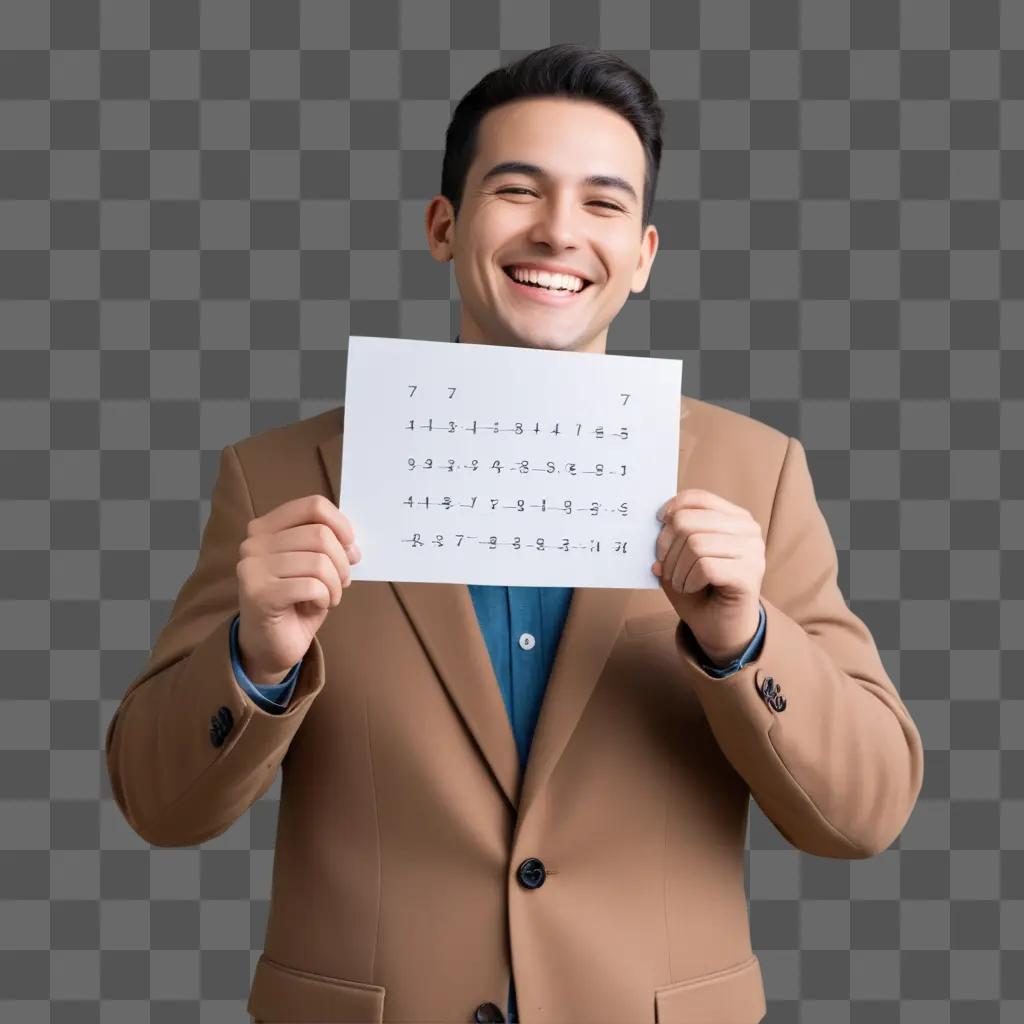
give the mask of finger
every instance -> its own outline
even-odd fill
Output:
[[[308,576],[300,577],[280,578],[273,580],[273,607],[277,610],[283,610],[304,602],[307,602],[322,609],[328,609],[333,605],[329,588],[321,579]]]
[[[710,532],[705,533],[676,534],[664,558],[662,575],[667,585],[673,586],[675,582],[682,580],[702,551],[711,549],[711,538],[730,540],[729,536]]]
[[[350,566],[362,557],[356,544],[349,549],[343,548],[337,537],[336,533],[325,524],[315,523],[291,528],[275,534],[257,538],[247,543],[254,544],[260,550],[268,553],[286,551],[322,551],[330,556],[335,563],[339,574],[343,578],[349,574]]]
[[[701,532],[716,532],[733,535],[745,534],[750,531],[747,522],[717,510],[695,508],[679,509],[671,514],[656,539],[656,556],[660,559],[668,549],[676,535],[682,534],[684,538],[690,533]]]
[[[733,538],[717,534],[704,534],[683,547],[672,571],[671,584],[678,593],[695,593],[708,586],[721,586],[733,579],[735,567],[728,564],[743,558],[744,550]]]
[[[339,574],[334,562],[326,553],[310,551],[291,551],[267,556],[266,569],[276,580],[308,576],[322,581],[329,591],[331,603],[336,604],[341,600],[343,588],[343,577]]]
[[[664,502],[656,514],[656,518],[663,520],[672,512],[677,509],[686,507],[716,509],[737,514],[749,515],[748,511],[717,494],[703,489],[690,488],[681,491],[676,495]]]
[[[663,585],[671,586],[675,567],[679,559],[685,543],[685,537],[675,534],[672,538],[665,552],[664,557],[659,560],[661,564],[661,577]]]
[[[268,571],[278,579],[292,578],[306,576],[318,579],[328,588],[331,604],[337,604],[341,598],[347,576],[339,573],[333,560],[323,552],[294,551],[271,556],[268,562]]]
[[[249,522],[249,536],[279,532],[289,528],[315,522],[323,523],[335,531],[341,544],[347,547],[355,543],[355,531],[349,519],[332,500],[322,495],[309,495],[286,502]]]

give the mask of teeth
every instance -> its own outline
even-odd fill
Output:
[[[575,292],[581,291],[585,284],[581,279],[573,275],[554,273],[517,267],[513,267],[510,271],[512,277],[519,282],[529,283],[553,290],[559,290]]]

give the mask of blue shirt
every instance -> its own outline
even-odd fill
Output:
[[[480,627],[514,734],[521,764],[525,766],[551,668],[569,609],[573,588],[477,585],[472,583],[469,588]],[[302,663],[301,658],[281,683],[257,687],[245,674],[240,663],[237,634],[239,616],[235,614],[230,631],[231,659],[237,682],[255,703],[272,714],[285,711],[294,689]],[[721,679],[731,675],[760,654],[765,632],[766,614],[762,603],[758,628],[748,648],[730,665],[716,669],[703,655],[698,659],[704,671]],[[518,1022],[514,978],[510,978],[507,1016],[510,1024]]]

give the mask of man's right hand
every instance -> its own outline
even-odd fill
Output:
[[[310,495],[284,503],[249,522],[246,539],[240,544],[237,571],[240,610],[237,639],[244,672],[255,685],[279,683],[306,652],[331,607],[337,606],[351,581],[349,568],[361,559],[351,522],[329,498],[321,495]]]

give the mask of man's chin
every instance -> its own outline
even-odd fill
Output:
[[[519,324],[515,325],[505,325],[501,333],[505,345],[515,345],[521,348],[549,348],[559,344],[557,337],[552,337],[551,332],[542,326],[532,327],[525,325]]]
[[[571,349],[579,340],[581,335],[579,330],[574,330],[567,325],[521,324],[505,325],[502,333],[507,339],[506,344],[522,347],[553,349]]]

